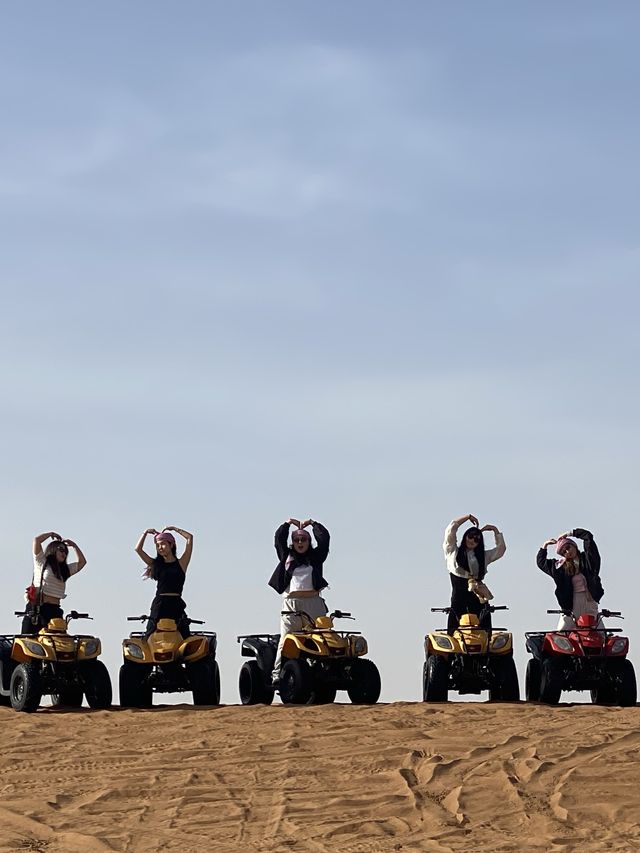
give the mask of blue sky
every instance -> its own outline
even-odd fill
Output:
[[[195,531],[195,552],[185,592],[191,614],[219,631],[224,700],[237,701],[237,632],[277,630],[279,604],[266,582],[273,567],[272,532],[287,515],[319,517],[333,532],[328,603],[355,612],[383,674],[385,700],[418,698],[423,636],[433,621],[428,607],[448,603],[449,585],[441,550],[442,531],[451,517],[472,512],[504,529],[508,555],[489,572],[496,599],[512,606],[506,621],[518,635],[518,665],[523,675],[522,631],[550,623],[543,611],[555,603],[550,582],[534,568],[539,542],[573,525],[592,528],[601,547],[607,606],[625,608],[632,642],[640,642],[632,603],[640,591],[635,562],[638,400],[638,229],[637,5],[621,2],[612,10],[596,3],[375,3],[81,3],[0,5],[0,234],[2,298],[3,479],[6,562],[5,631],[29,581],[31,537],[54,528],[83,545],[90,564],[69,586],[68,606],[91,609],[114,677],[127,614],[144,611],[153,594],[132,549],[142,528],[173,523]]]

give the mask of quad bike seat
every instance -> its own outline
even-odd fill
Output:
[[[468,613],[460,616],[459,624],[461,628],[477,628],[481,625],[478,617],[476,614]]]

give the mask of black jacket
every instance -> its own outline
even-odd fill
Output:
[[[329,552],[330,535],[327,529],[318,522],[312,522],[312,530],[318,546],[310,548],[303,556],[304,563],[312,566],[312,582],[314,589],[319,591],[328,585],[327,581],[324,579],[322,569]],[[295,563],[286,568],[287,558],[291,555],[295,557],[295,552],[288,547],[289,524],[285,522],[277,530],[275,534],[274,543],[279,562],[268,584],[279,593],[284,593],[289,586]]]
[[[585,529],[576,528],[568,535],[584,540],[584,552],[579,553],[580,570],[585,577],[588,590],[594,600],[598,603],[603,596],[604,591],[599,575],[601,562],[598,549],[591,533]],[[558,567],[556,559],[547,559],[547,548],[540,548],[537,555],[537,567],[552,577],[556,585],[556,597],[561,609],[571,611],[573,607],[573,587],[571,575],[564,571],[562,566]]]

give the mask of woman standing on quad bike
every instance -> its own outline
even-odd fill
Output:
[[[488,565],[505,555],[506,547],[503,535],[495,525],[487,524],[480,528],[478,520],[474,515],[469,514],[452,521],[445,530],[443,548],[452,586],[451,602],[447,625],[447,632],[450,636],[458,628],[460,617],[469,612],[480,616],[484,604],[493,597],[483,583]],[[495,548],[485,551],[483,533],[491,530],[495,538]],[[469,520],[473,525],[464,532],[461,545],[457,544],[457,532],[460,526]],[[482,614],[481,627],[486,630],[491,631],[491,613],[486,611]]]
[[[175,619],[178,630],[185,639],[189,634],[189,625],[185,611],[187,606],[182,597],[186,572],[191,558],[193,545],[193,534],[172,525],[159,532],[154,529],[147,529],[141,536],[135,547],[136,552],[147,566],[143,576],[157,581],[156,593],[152,602],[145,633],[147,638],[154,632],[159,619],[164,618]],[[148,535],[153,535],[156,548],[155,558],[144,551],[145,540]],[[169,531],[174,531],[184,538],[186,543],[182,556],[178,559],[175,536]]]
[[[328,585],[323,576],[323,565],[329,553],[330,533],[321,523],[308,519],[302,522],[291,517],[276,530],[274,543],[279,562],[269,582],[270,586],[283,596],[281,610],[281,635],[274,664],[273,677],[274,684],[279,678],[284,638],[289,631],[300,630],[304,624],[299,612],[304,612],[313,620],[328,613],[328,609],[319,592]],[[313,547],[310,534],[306,528],[311,526],[317,545]],[[294,527],[291,538],[291,548],[288,543],[290,526]]]
[[[22,625],[22,634],[37,633],[41,628],[46,627],[51,618],[62,618],[63,612],[59,602],[66,597],[66,582],[70,576],[79,572],[86,564],[86,560],[80,548],[71,539],[64,539],[57,533],[53,531],[36,536],[33,541],[33,552],[34,568],[32,585],[29,589],[33,598],[28,599]],[[76,554],[76,561],[68,563],[69,548],[73,548]],[[43,551],[43,543],[48,539],[52,540]]]
[[[598,549],[591,533],[586,529],[576,528],[557,537],[546,540],[538,551],[536,560],[538,568],[553,578],[556,586],[555,594],[561,608],[572,613],[576,617],[587,614],[598,616],[598,603],[603,596],[604,591],[600,578],[600,569],[601,561]],[[558,630],[569,630],[575,627],[575,621],[571,616],[563,615],[559,618]],[[547,559],[547,548],[551,545],[556,545],[557,559]],[[575,543],[568,537],[574,537],[584,541],[584,551],[580,551]],[[600,619],[597,627],[604,627]]]

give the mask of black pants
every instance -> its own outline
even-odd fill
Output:
[[[152,603],[146,628],[145,635],[147,638],[155,631],[159,620],[164,618],[176,620],[177,629],[182,636],[186,639],[190,634],[188,618],[186,614],[186,604],[180,596],[155,596]]]
[[[480,627],[490,633],[492,627],[491,618],[491,613],[479,599],[476,595],[468,590],[468,579],[450,574],[452,589],[450,606],[452,611],[448,614],[447,633],[451,635],[458,628],[460,617],[465,614],[472,613],[480,617]]]
[[[40,629],[46,627],[52,618],[63,618],[63,611],[61,607],[50,603],[44,602],[38,606],[34,604],[27,604],[26,613],[23,618],[21,630],[21,634],[37,634]]]

